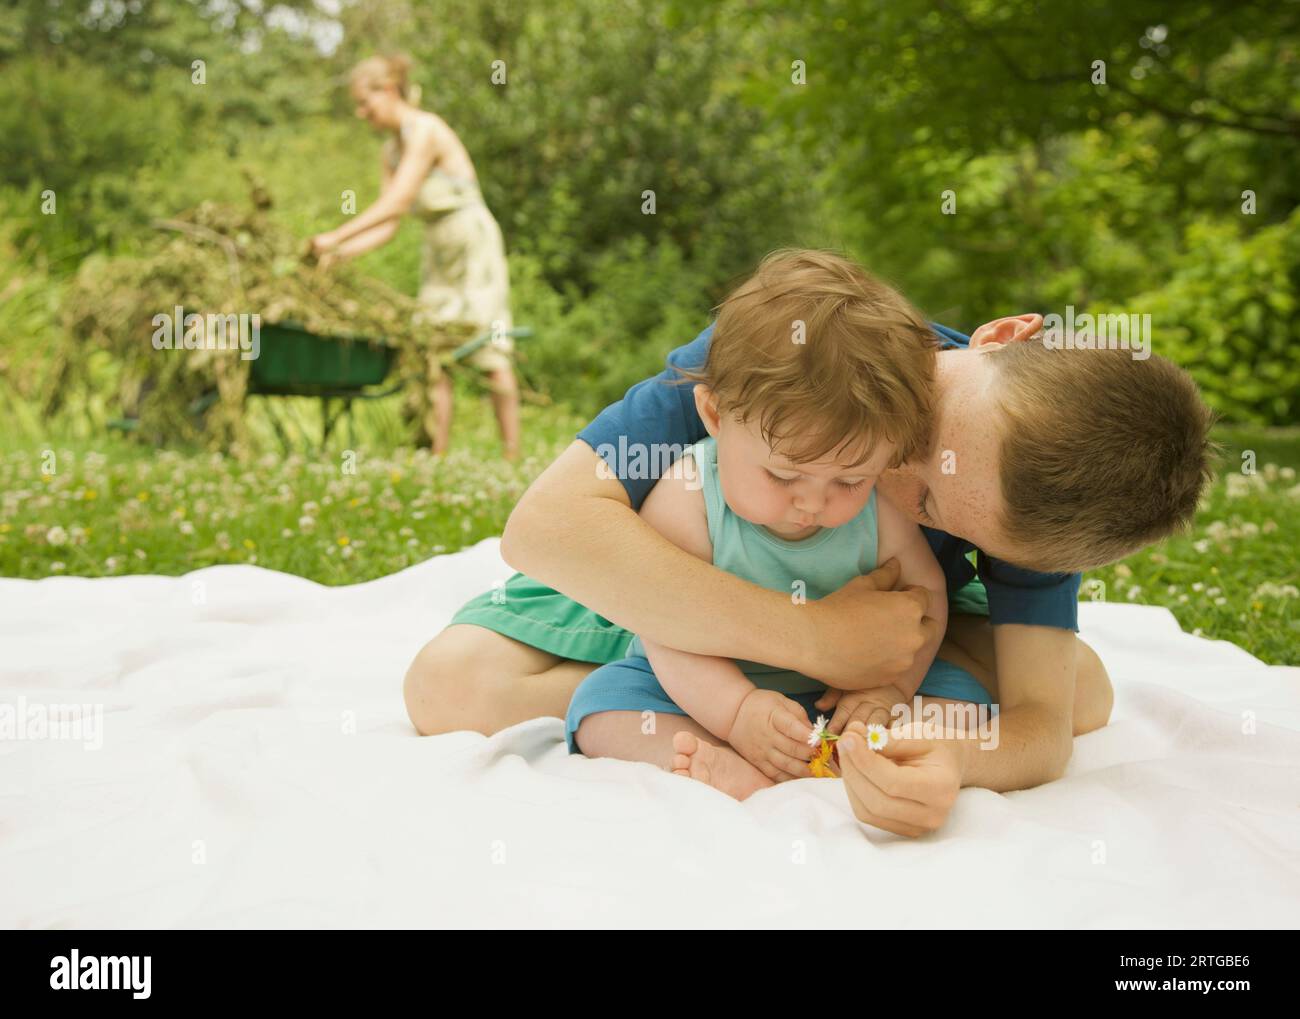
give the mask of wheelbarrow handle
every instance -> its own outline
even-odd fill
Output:
[[[461,360],[483,347],[493,339],[493,333],[489,330],[454,349],[443,361],[449,364]],[[516,327],[503,334],[516,338],[527,338],[534,334],[530,327]]]

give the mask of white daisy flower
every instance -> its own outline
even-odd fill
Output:
[[[817,747],[820,743],[829,720],[823,715],[819,714],[807,742],[810,747]]]
[[[866,743],[871,749],[879,751],[887,745],[889,739],[887,730],[883,725],[877,724],[872,724],[867,727]]]

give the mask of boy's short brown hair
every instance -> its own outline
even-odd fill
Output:
[[[1000,457],[1000,481],[1004,505],[1002,527],[1017,549],[1016,561],[1032,570],[1076,572],[1111,563],[1189,526],[1203,490],[1212,477],[1214,448],[1208,436],[1213,417],[1188,374],[1160,356],[1135,361],[1126,349],[1050,348],[1037,338],[991,352],[1000,375],[999,399],[1005,411]]]
[[[681,372],[689,380],[705,382],[717,399],[719,413],[757,422],[765,441],[793,461],[807,463],[838,455],[857,456],[848,466],[864,463],[882,437],[896,444],[893,466],[928,449],[938,339],[923,317],[899,293],[844,256],[819,250],[781,250],[768,255],[750,277],[733,290],[718,308],[706,364],[700,372]]]

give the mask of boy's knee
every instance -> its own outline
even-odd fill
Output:
[[[1078,645],[1074,729],[1076,736],[1104,727],[1109,722],[1114,700],[1114,691],[1107,671],[1099,656],[1090,646],[1080,640]]]
[[[404,682],[404,697],[409,718],[420,735],[432,735],[469,730],[491,735],[490,728],[486,723],[488,702],[492,692],[486,677],[477,674],[473,661],[436,638],[423,647],[408,668]]]

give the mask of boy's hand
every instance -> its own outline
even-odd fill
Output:
[[[888,742],[879,752],[869,749],[865,741],[866,729],[860,722],[854,722],[836,744],[840,767],[851,806],[858,820],[900,835],[915,837],[937,830],[944,823],[962,785],[964,754],[962,741],[955,739],[932,739],[909,735],[915,726],[905,726],[890,732]]]
[[[913,668],[916,657],[941,628],[937,621],[927,616],[930,600],[929,591],[914,585],[896,591],[901,569],[896,559],[891,559],[871,573],[855,578],[835,592],[801,606],[814,622],[815,637],[808,650],[807,661],[797,670],[807,675],[832,680],[843,686],[861,685],[864,679],[877,682],[883,676],[900,676]]]
[[[858,721],[864,725],[879,724],[888,729],[891,723],[894,705],[905,701],[901,691],[895,684],[855,691],[845,691],[829,688],[814,705],[819,711],[828,711],[834,708],[834,713],[827,727],[829,733],[839,735],[851,722]]]
[[[776,691],[755,688],[741,703],[727,739],[732,748],[770,779],[777,782],[793,778],[809,777],[808,763],[814,751],[807,743],[812,731],[803,707]]]

